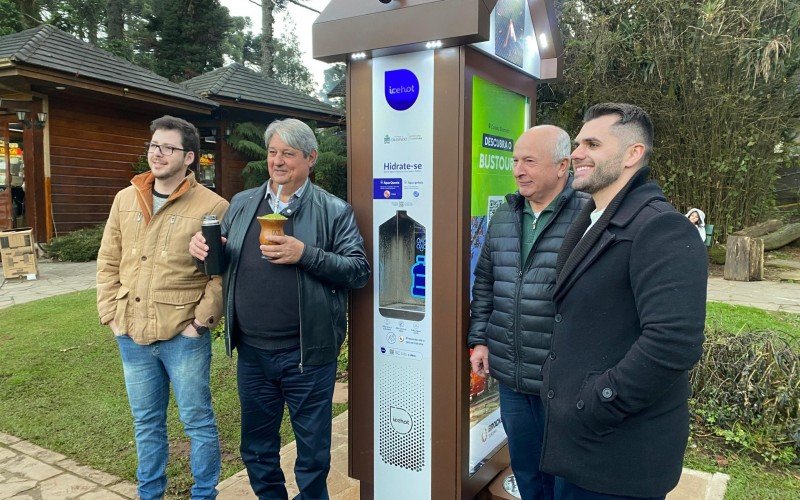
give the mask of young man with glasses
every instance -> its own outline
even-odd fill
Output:
[[[109,326],[119,346],[128,397],[134,422],[138,462],[137,473],[139,497],[143,500],[160,499],[165,493],[168,450],[166,415],[171,383],[185,432],[191,440],[190,463],[195,482],[191,491],[191,499],[214,499],[220,471],[220,447],[209,387],[211,344],[209,329],[219,322],[222,311],[220,276],[209,277],[198,271],[185,244],[200,227],[204,215],[213,214],[221,220],[229,205],[227,201],[198,183],[193,173],[186,170],[198,159],[199,134],[193,125],[179,118],[165,116],[151,122],[152,139],[146,145],[150,171],[133,177],[131,185],[116,194],[105,229],[97,262],[97,303],[101,323]]]

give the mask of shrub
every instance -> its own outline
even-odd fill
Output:
[[[147,158],[145,154],[138,156],[138,157],[136,162],[131,163],[132,167],[133,174],[136,175],[149,171],[150,167]]]
[[[726,246],[719,244],[714,244],[708,251],[711,262],[718,265],[724,265],[726,260]]]
[[[62,261],[83,262],[96,260],[101,242],[104,228],[103,224],[97,226],[80,229],[59,237],[53,238],[50,243],[44,246],[47,256],[54,259]]]
[[[800,447],[800,354],[774,332],[747,332],[736,335],[708,330],[703,357],[691,374],[693,396],[690,402],[693,414],[694,436],[701,438],[711,436],[722,438],[728,446],[761,457],[765,462],[789,464],[797,460]]]
[[[337,380],[348,380],[349,364],[349,335],[346,337],[339,354],[337,358],[337,371],[336,376]]]
[[[343,132],[337,126],[319,131],[317,137],[319,144],[318,158],[313,171],[315,183],[332,194],[347,201],[347,147]]]
[[[317,160],[312,172],[314,179],[314,183],[336,196],[346,200],[347,196],[347,157],[346,144],[343,132],[337,126],[326,129],[317,129],[315,122],[310,122],[309,126],[316,131],[319,148]],[[228,141],[232,148],[241,153],[250,160],[242,171],[245,189],[257,187],[266,182],[269,176],[266,158],[267,151],[263,144],[263,136],[266,129],[266,125],[250,122],[236,124]]]
[[[564,63],[563,77],[554,83],[538,85],[537,123],[555,123],[574,135],[580,128],[582,115],[589,106],[601,102],[631,102],[649,111],[655,125],[655,145],[651,162],[653,178],[660,183],[671,202],[678,208],[703,207],[709,221],[715,221],[715,236],[723,242],[731,228],[746,227],[768,216],[774,208],[776,173],[792,160],[790,147],[798,130],[800,52],[796,47],[800,34],[800,3],[796,0],[711,0],[707,1],[563,0],[559,4]]]

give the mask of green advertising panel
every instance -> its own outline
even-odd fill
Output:
[[[527,127],[529,114],[527,98],[477,77],[473,77],[472,135],[471,218],[471,254],[470,291],[474,282],[474,270],[484,242],[487,227],[493,213],[504,201],[504,196],[516,190],[512,160],[514,143]],[[470,373],[470,433],[469,474],[473,474],[504,444],[506,436],[503,430],[499,409],[499,397],[495,381],[489,377],[482,378]]]
[[[507,194],[517,189],[512,174],[512,153],[514,143],[526,128],[527,122],[527,98],[477,77],[473,77],[472,134],[472,189],[471,216],[486,216],[488,212],[487,197]]]

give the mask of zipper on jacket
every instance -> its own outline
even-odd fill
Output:
[[[300,275],[299,270],[296,269],[297,282],[298,288],[298,309],[299,327],[300,349],[300,357],[299,370],[301,374],[304,372],[303,365],[304,353],[303,348],[303,340],[302,313],[302,309],[301,304],[303,303],[302,298],[302,289],[300,279]]]
[[[533,260],[533,256],[547,229],[558,216],[566,203],[566,199],[562,196],[552,215],[545,226],[541,231],[540,236],[534,243],[524,263],[521,260],[522,220],[518,211],[514,211],[517,223],[515,226],[518,232],[518,241],[520,241],[520,267],[518,268],[515,293],[514,324],[514,335],[515,373],[515,383],[517,391],[521,388],[520,371],[520,358],[519,345],[521,290],[524,275],[531,265]],[[523,203],[528,203],[523,198]]]
[[[230,219],[230,224],[227,230],[228,240],[224,249],[230,256],[227,264],[229,268],[225,274],[223,285],[228,291],[225,307],[226,320],[225,324],[226,352],[229,357],[232,357],[232,352],[234,348],[233,329],[233,324],[235,320],[233,301],[234,297],[235,284],[238,278],[238,267],[241,255],[242,247],[246,233],[241,235],[241,241],[236,231],[241,232],[240,228],[240,224],[235,222],[251,201],[254,195],[252,194],[236,208],[238,209]],[[244,230],[248,229],[250,221],[248,221]],[[226,219],[228,215],[226,212]]]
[[[520,297],[522,281],[524,274],[522,258],[522,250],[521,246],[522,236],[522,220],[518,210],[513,211],[516,220],[515,229],[517,230],[518,242],[520,243],[519,250],[519,255],[517,272],[514,297],[514,329],[513,333],[514,363],[514,381],[515,385],[514,390],[518,391],[520,388],[520,373],[519,334],[520,329],[519,325],[520,317]],[[528,202],[523,199],[523,203]]]
[[[546,225],[542,228],[539,239],[538,237],[533,246],[531,250],[526,258],[526,261],[523,265],[523,270],[527,271],[532,262],[536,249],[547,229],[559,215],[567,201],[562,197],[553,212]],[[521,240],[521,230],[520,232],[520,242]]]
[[[520,328],[519,324],[520,320],[520,297],[522,282],[522,280],[524,273],[520,267],[517,274],[515,296],[514,332],[514,338],[515,372],[515,390],[520,390],[520,365],[519,340],[519,336]]]

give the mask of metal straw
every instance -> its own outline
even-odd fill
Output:
[[[278,214],[278,204],[280,200],[280,196],[282,188],[282,185],[278,184],[276,192],[275,200],[273,208],[273,213]]]

